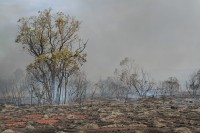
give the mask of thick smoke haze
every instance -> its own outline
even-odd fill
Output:
[[[26,53],[24,52],[19,44],[15,44],[15,37],[17,33],[17,20],[21,17],[27,17],[33,15],[37,15],[37,11],[52,8],[55,13],[56,12],[61,11],[75,17],[82,22],[80,32],[80,36],[84,39],[89,41],[86,49],[88,56],[88,60],[84,67],[89,79],[95,81],[113,74],[115,68],[119,66],[119,62],[125,57],[130,57],[135,60],[135,62],[141,66],[156,80],[162,80],[166,79],[170,76],[176,76],[179,80],[183,81],[187,79],[189,75],[200,68],[200,0],[194,0],[190,1],[186,0],[167,0],[163,1],[159,0],[90,0],[60,0],[56,1],[52,0],[17,0],[13,1],[1,1],[0,6],[0,30],[0,77],[3,78],[9,75],[18,68],[25,69],[25,66],[31,61],[31,57]]]

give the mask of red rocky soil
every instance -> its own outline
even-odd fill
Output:
[[[200,104],[193,100],[183,99],[179,100],[169,99],[165,102],[160,99],[152,99],[140,99],[136,101],[125,104],[116,102],[107,102],[97,103],[92,106],[90,105],[85,105],[81,107],[77,105],[71,106],[60,105],[56,106],[33,106],[27,105],[23,106],[1,105],[0,108],[0,132],[5,133],[67,133],[71,132],[88,133],[104,133],[108,132],[117,133],[181,133],[200,133]]]

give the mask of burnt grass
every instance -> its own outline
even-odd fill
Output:
[[[125,104],[120,102],[105,100],[98,101],[93,103],[93,105],[89,104],[85,104],[82,106],[76,105],[66,106],[68,105],[44,106],[34,106],[28,105],[18,106],[2,104],[0,106],[0,132],[7,133],[66,133],[107,133],[162,133],[200,133],[200,105],[198,100],[191,99],[187,98],[169,98],[165,99],[157,98],[159,99],[151,98],[144,98],[142,99],[134,100],[129,102]]]

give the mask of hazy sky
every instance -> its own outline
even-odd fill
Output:
[[[85,40],[89,40],[87,46],[88,60],[84,67],[88,75],[88,78],[94,81],[108,76],[113,74],[115,68],[119,66],[119,62],[125,57],[130,57],[134,59],[136,63],[143,67],[156,80],[163,80],[171,76],[175,76],[182,80],[187,79],[189,75],[200,68],[200,0],[55,0],[1,0],[0,5],[0,57],[0,77],[5,77],[18,68],[24,68],[30,61],[30,56],[21,49],[20,45],[14,43],[15,37],[17,33],[17,22],[18,18],[26,16],[37,15],[37,11],[52,8],[54,12],[62,11],[67,14],[74,16],[82,22],[80,34]]]

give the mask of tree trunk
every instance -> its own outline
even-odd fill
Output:
[[[33,88],[31,86],[31,106],[32,104],[33,92]]]
[[[51,88],[51,104],[55,104],[56,102],[56,91],[57,93],[56,89],[55,76],[54,72],[52,75]]]
[[[64,86],[65,90],[64,95],[64,104],[66,104],[67,96],[67,86],[68,82],[69,74],[68,75],[65,71],[65,81]]]

